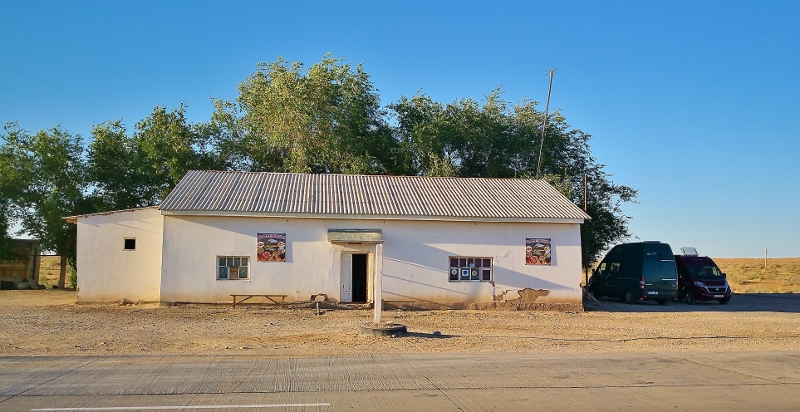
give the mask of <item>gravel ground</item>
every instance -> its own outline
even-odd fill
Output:
[[[0,354],[6,356],[229,354],[236,352],[265,357],[305,357],[371,353],[500,352],[564,353],[575,352],[657,352],[665,349],[700,351],[800,350],[800,295],[737,295],[725,306],[715,302],[692,305],[674,302],[662,307],[648,301],[628,306],[613,300],[602,300],[599,305],[587,301],[583,312],[479,311],[383,311],[383,321],[404,324],[410,333],[401,337],[376,337],[359,334],[359,327],[374,320],[372,309],[323,309],[319,315],[311,304],[294,304],[282,309],[264,305],[208,305],[108,304],[76,305],[74,292],[59,290],[34,290],[30,291],[0,291]]]

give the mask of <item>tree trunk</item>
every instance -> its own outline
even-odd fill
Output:
[[[62,290],[65,286],[65,281],[67,269],[67,257],[62,255],[61,257],[60,255],[60,271],[58,283],[58,288]]]

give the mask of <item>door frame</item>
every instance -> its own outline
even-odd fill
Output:
[[[367,302],[372,302],[374,299],[374,283],[376,244],[371,243],[369,244],[342,244],[342,249],[340,253],[339,275],[338,279],[339,287],[339,302],[345,303],[352,302],[353,293],[352,292],[352,255],[357,254],[367,254],[366,281]],[[344,294],[345,280],[349,280],[350,291],[348,300],[344,300]],[[350,271],[349,275],[344,272],[348,267]]]

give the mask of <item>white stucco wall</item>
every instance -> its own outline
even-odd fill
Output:
[[[343,256],[351,249],[374,253],[374,245],[337,245],[327,242],[327,229],[382,229],[384,262],[383,297],[385,301],[488,302],[507,291],[509,299],[518,296],[517,291],[528,288],[546,291],[536,302],[581,303],[581,259],[579,224],[544,224],[351,220],[290,219],[238,217],[164,216],[163,273],[161,283],[162,300],[188,302],[228,302],[231,294],[253,293],[286,294],[288,301],[307,301],[311,295],[323,293],[333,300],[340,299],[340,274]],[[449,256],[492,257],[494,266],[494,282],[448,282]],[[287,262],[257,262],[256,255],[257,233],[285,233],[287,237]],[[250,276],[248,280],[216,280],[217,256],[246,256],[250,258]],[[552,266],[525,266],[525,238],[552,238]]]
[[[77,221],[77,302],[100,302],[127,299],[134,301],[159,301],[160,297],[161,254],[162,248],[163,217],[158,210],[152,208],[123,211],[80,217]],[[124,238],[135,238],[135,250],[124,250]]]

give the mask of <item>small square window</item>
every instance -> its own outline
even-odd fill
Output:
[[[124,250],[135,250],[136,248],[136,239],[134,238],[125,238],[124,241]]]

